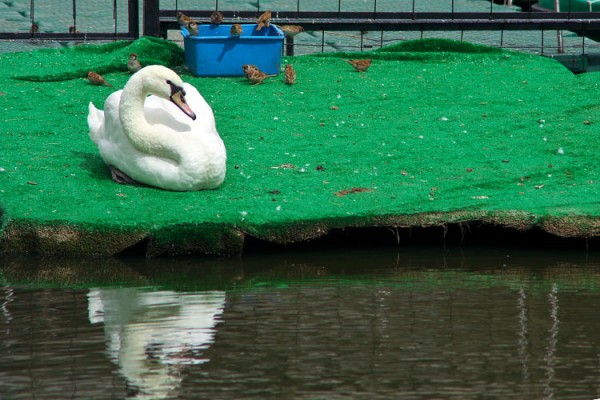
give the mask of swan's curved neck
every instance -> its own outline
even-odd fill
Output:
[[[173,143],[162,130],[148,122],[144,114],[144,105],[146,98],[150,91],[145,87],[142,74],[133,75],[124,88],[121,97],[119,107],[119,117],[124,132],[128,137],[133,145],[139,150],[144,153],[170,159],[177,162],[180,162],[180,153]]]

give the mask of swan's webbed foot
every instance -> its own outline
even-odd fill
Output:
[[[138,182],[137,182],[131,178],[126,174],[117,168],[113,166],[109,166],[112,178],[116,183],[126,185],[124,184],[138,185]]]

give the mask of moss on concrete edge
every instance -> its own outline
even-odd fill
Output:
[[[250,236],[276,245],[297,243],[319,238],[336,229],[357,228],[424,228],[454,224],[474,225],[486,224],[521,231],[538,229],[559,237],[568,238],[591,238],[600,236],[600,219],[586,216],[568,216],[539,218],[535,215],[523,212],[457,212],[409,215],[394,215],[370,217],[354,217],[297,222],[286,224],[271,224],[244,226],[234,226],[213,223],[172,225],[158,229],[135,229],[127,231],[96,228],[92,229],[69,225],[21,223],[10,221],[6,223],[0,237],[0,254],[31,254],[73,256],[113,256],[121,254],[144,254],[148,257],[169,256],[187,254],[220,255],[237,255],[242,254],[246,237]]]
[[[92,256],[107,256],[117,254],[138,243],[147,239],[147,232],[139,231],[119,231],[107,229],[87,229],[67,224],[45,224],[23,223],[9,221],[4,225],[0,239],[0,253],[56,255],[75,256],[81,255]]]
[[[156,229],[142,229],[122,230],[107,228],[87,228],[66,224],[43,224],[10,222],[6,223],[0,236],[0,254],[29,254],[75,256],[113,256],[121,254],[145,254],[150,257],[186,254],[226,255],[241,254],[244,241],[244,234],[236,229],[219,224],[172,225]]]

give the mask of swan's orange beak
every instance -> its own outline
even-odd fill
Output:
[[[171,94],[170,99],[175,105],[193,120],[195,120],[196,116],[185,100],[185,93],[182,88],[181,90],[175,92]]]

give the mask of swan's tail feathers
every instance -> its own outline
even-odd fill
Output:
[[[99,132],[104,122],[104,112],[97,109],[90,101],[89,106],[89,111],[87,119],[88,124],[89,128],[89,135],[91,139],[94,143],[98,144],[98,138]]]

